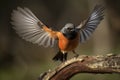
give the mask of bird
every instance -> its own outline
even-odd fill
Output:
[[[89,38],[93,33],[97,27],[104,18],[104,10],[105,8],[101,5],[96,5],[93,9],[91,13],[90,14],[87,19],[83,20],[78,26],[73,25],[75,24],[70,23],[66,23],[65,26],[63,26],[61,30],[53,30],[52,27],[49,27],[44,24],[41,20],[37,18],[33,12],[29,9],[25,7],[23,8],[19,7],[11,13],[11,24],[13,25],[13,29],[15,30],[17,34],[25,40],[33,43],[34,44],[38,44],[39,46],[50,47],[54,47],[56,44],[59,49],[59,50],[56,55],[52,58],[55,61],[59,61],[63,62],[67,60],[68,51],[69,52],[73,52],[77,58],[78,54],[75,51],[76,47],[80,44],[83,43],[89,39]]]

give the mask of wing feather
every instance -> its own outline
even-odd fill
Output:
[[[48,38],[46,47],[50,46],[51,44],[51,38],[49,36]]]
[[[87,20],[86,20],[77,27],[79,30],[80,28],[80,41],[81,43],[84,42],[89,39],[90,36],[94,31],[97,27],[100,22],[103,18],[104,14],[103,16],[104,8],[104,7],[100,5],[96,5],[91,14],[88,18]]]
[[[12,21],[11,24],[15,26],[13,27],[19,35],[20,36],[27,41],[38,44],[38,45],[42,45],[46,47],[51,46],[49,47],[53,47],[54,44],[57,37],[58,36],[54,33],[57,33],[57,31],[54,31],[43,24],[32,12],[32,11],[27,8],[22,8],[18,7],[17,10],[13,10],[13,13],[11,15],[13,16],[11,17]]]
[[[35,17],[33,18],[37,20],[38,18],[27,8],[23,8],[33,17]]]

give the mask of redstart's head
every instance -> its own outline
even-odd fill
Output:
[[[72,23],[67,23],[61,30],[61,31],[63,34],[65,36],[69,39],[74,39],[76,37],[77,33],[77,31],[75,27]]]
[[[73,24],[71,23],[67,23],[61,30],[62,33],[67,34],[65,33],[70,33],[76,30],[75,29],[75,28]]]

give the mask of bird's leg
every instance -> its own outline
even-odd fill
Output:
[[[67,53],[64,54],[65,62],[67,59]]]
[[[74,56],[77,57],[80,55],[73,50],[72,52],[76,55]]]
[[[67,59],[67,53],[64,53],[63,56],[63,60],[61,61],[65,62]]]

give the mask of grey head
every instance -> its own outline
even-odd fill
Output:
[[[67,23],[61,30],[61,31],[65,37],[66,37],[71,40],[75,38],[76,38],[78,31],[72,23]]]

